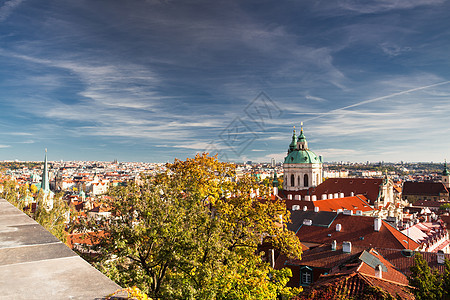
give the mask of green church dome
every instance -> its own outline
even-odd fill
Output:
[[[298,151],[293,151],[286,156],[284,163],[288,164],[295,163],[304,163],[308,164],[313,163],[322,163],[319,156],[318,156],[313,152],[309,150],[296,150]]]

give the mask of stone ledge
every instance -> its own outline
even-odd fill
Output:
[[[0,199],[0,291],[0,299],[101,299],[121,288],[119,286],[93,267],[32,219],[9,203],[5,199]]]

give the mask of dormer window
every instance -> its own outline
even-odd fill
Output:
[[[301,275],[300,281],[301,285],[310,285],[312,282],[312,270],[310,267],[304,266],[306,267],[302,267],[300,271],[301,272],[300,276]]]

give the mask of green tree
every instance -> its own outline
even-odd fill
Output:
[[[5,180],[2,185],[3,187],[3,191],[1,195],[3,198],[34,219],[41,225],[63,242],[66,242],[66,234],[65,229],[68,218],[68,213],[69,211],[68,206],[62,199],[62,194],[57,194],[53,200],[53,207],[50,211],[45,209],[44,205],[38,205],[43,203],[44,194],[41,189],[36,196],[36,200],[38,203],[36,211],[32,212],[30,207],[26,207],[25,200],[27,196],[31,197],[32,192],[29,190],[36,186],[23,185],[17,188],[18,184],[15,180]]]
[[[432,271],[428,264],[419,252],[417,252],[414,257],[414,265],[410,268],[411,272],[409,280],[409,285],[415,288],[412,291],[415,296],[417,300],[435,300],[442,299],[442,288],[440,275],[436,271]]]
[[[14,180],[5,180],[2,185],[3,188],[2,197],[3,198],[12,204],[16,206],[18,205],[18,199],[19,199],[17,187],[18,183]]]
[[[446,259],[445,262],[445,270],[443,274],[442,275],[442,281],[441,279],[442,285],[442,290],[443,292],[442,299],[449,300],[450,300],[450,261]]]
[[[439,206],[439,210],[450,210],[450,203],[445,203]]]
[[[294,233],[287,230],[283,224],[289,221],[289,214],[282,201],[261,201],[254,196],[259,189],[259,196],[268,198],[269,188],[258,184],[249,177],[245,177],[238,182],[234,181],[235,167],[231,164],[218,162],[216,158],[204,154],[185,161],[176,160],[173,164],[167,164],[168,171],[155,177],[147,178],[140,184],[131,183],[125,187],[116,187],[110,191],[110,199],[107,203],[113,217],[87,221],[83,226],[85,230],[96,232],[98,257],[97,266],[122,285],[127,286],[136,285],[152,297],[166,299],[275,299],[280,295],[290,296],[296,291],[285,287],[291,270],[273,270],[256,251],[263,240],[268,241],[290,257],[300,258],[301,252],[300,244]]]
[[[69,208],[66,202],[62,198],[62,194],[58,194],[54,196],[53,201],[53,205],[52,209],[48,210],[43,203],[44,194],[41,189],[37,196],[37,203],[38,203],[35,213],[30,215],[41,225],[60,240],[65,243],[67,238],[67,235],[65,229],[68,222],[69,216]]]

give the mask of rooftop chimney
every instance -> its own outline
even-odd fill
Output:
[[[379,231],[380,231],[382,225],[382,221],[381,218],[375,218],[374,221],[374,230],[378,232]]]
[[[293,205],[292,208],[293,211],[300,210],[300,206],[298,205]]]
[[[440,264],[444,264],[445,262],[445,255],[443,251],[441,250],[440,249],[437,253],[437,263]]]
[[[354,196],[354,192],[352,192],[351,191],[350,196]]]
[[[331,249],[332,251],[336,251],[337,245],[336,239],[335,241],[334,239],[331,245]]]
[[[316,195],[312,195],[311,197],[311,201],[317,201],[317,196]]]
[[[343,253],[351,253],[351,249],[352,247],[351,242],[347,241],[344,241],[343,244]]]
[[[381,280],[382,276],[382,269],[381,265],[377,265],[375,268],[375,277],[380,278]]]
[[[340,193],[339,194],[339,198],[344,198],[344,193],[342,192]]]
[[[305,196],[305,201],[310,201],[310,196],[308,195]]]
[[[341,231],[342,225],[340,224],[336,224],[336,231],[339,232]]]
[[[307,206],[304,206],[303,209],[303,211],[307,211]]]
[[[326,200],[327,198],[327,194],[322,194],[322,200]]]
[[[314,212],[317,212],[315,213],[319,212],[319,207],[315,206],[317,207],[314,207]]]
[[[292,194],[288,194],[287,196],[288,200],[292,200]]]

